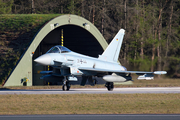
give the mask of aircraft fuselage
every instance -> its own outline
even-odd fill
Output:
[[[83,55],[74,52],[70,52],[68,53],[48,53],[43,55],[36,59],[36,63],[37,62],[39,58],[40,61],[41,59],[45,60],[45,62],[41,61],[41,64],[46,65],[53,66],[70,67],[71,74],[74,75],[82,75],[84,74],[83,71],[82,71],[77,68],[84,67],[100,69],[116,70],[120,70],[125,71],[126,69],[126,68],[122,66],[117,63],[110,62],[105,59],[104,60],[100,60],[97,58],[95,58]],[[92,74],[93,73],[89,74],[92,75]],[[96,74],[95,72],[94,76]],[[88,74],[87,72],[86,75]],[[62,64],[59,64],[60,63]]]

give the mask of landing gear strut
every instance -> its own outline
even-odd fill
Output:
[[[65,91],[69,91],[69,90],[71,86],[68,80],[65,78],[64,82],[63,80],[62,90]]]
[[[105,87],[107,87],[108,91],[112,91],[114,87],[114,86],[113,82],[106,82]]]

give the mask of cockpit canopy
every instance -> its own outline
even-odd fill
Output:
[[[65,53],[70,52],[72,51],[67,48],[63,46],[57,45],[59,46],[55,46],[50,49],[47,53]]]

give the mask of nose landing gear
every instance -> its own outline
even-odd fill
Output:
[[[114,89],[114,85],[113,82],[106,82],[105,87],[107,87],[108,91],[112,91]]]
[[[62,89],[64,91],[69,91],[71,86],[69,80],[65,77],[63,82]]]

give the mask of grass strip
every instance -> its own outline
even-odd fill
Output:
[[[0,95],[0,115],[8,115],[29,114],[179,114],[180,112],[180,94],[82,94],[62,95],[57,94],[55,95]]]

